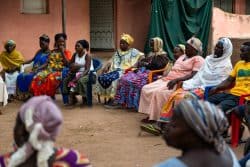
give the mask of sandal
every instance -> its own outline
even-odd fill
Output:
[[[152,124],[144,124],[140,126],[142,131],[144,131],[151,134],[158,136],[161,135],[161,131],[153,126]]]

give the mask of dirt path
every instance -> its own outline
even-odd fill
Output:
[[[63,106],[59,95],[56,102],[62,110],[64,117],[64,123],[62,131],[57,141],[57,145],[60,146],[77,149],[83,152],[88,156],[95,167],[150,167],[158,162],[159,162],[172,156],[180,155],[180,152],[166,146],[161,137],[157,137],[144,133],[140,136],[138,136],[139,131],[140,120],[146,116],[135,112],[120,110],[107,110],[102,105],[96,104],[91,108],[77,106],[73,109],[68,109]],[[22,102],[16,102],[14,103],[10,103],[4,110],[4,114],[0,116],[0,154],[11,150],[12,146],[12,131],[17,111]],[[235,150],[236,154],[240,157],[242,153],[242,145]]]

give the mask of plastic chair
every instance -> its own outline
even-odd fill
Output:
[[[92,57],[93,69],[90,69],[89,74],[89,78],[87,84],[87,95],[86,93],[87,99],[87,104],[88,106],[92,106],[92,85],[96,83],[96,73],[100,68],[101,70],[102,65],[101,61],[97,59],[93,58]],[[68,95],[64,94],[62,94],[63,99],[63,103],[65,104],[69,102]],[[64,68],[62,72],[62,78],[65,78],[69,70],[68,68]],[[62,83],[60,87],[62,93]]]
[[[233,112],[232,114],[231,112],[231,119],[230,117],[231,121],[231,146],[233,147],[237,147],[239,143],[240,128],[241,122],[240,118]],[[213,86],[209,86],[205,88],[204,96],[204,100],[207,100],[209,91],[212,87],[215,87]],[[244,95],[240,96],[239,105],[240,105],[244,104],[245,98],[249,96],[250,96],[250,94],[246,94],[248,95]]]
[[[239,117],[234,113],[232,113],[231,118],[231,125],[232,129],[231,136],[231,143],[232,147],[237,147],[239,143],[240,129],[241,121]],[[250,94],[246,94],[248,95],[244,95],[240,96],[239,105],[243,105],[245,101],[245,98],[249,96],[250,96]]]
[[[164,72],[168,70],[169,72],[171,70],[172,64],[171,63],[167,63],[167,64],[163,69],[157,70],[153,70],[149,72],[148,77],[148,83],[150,83],[154,81],[154,76],[157,74],[162,75]]]

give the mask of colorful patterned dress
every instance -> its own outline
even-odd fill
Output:
[[[127,51],[124,51],[118,50],[114,55],[112,58],[112,62],[111,67],[108,73],[100,75],[98,78],[98,84],[96,89],[98,95],[108,98],[114,98],[116,93],[117,87],[118,79],[124,74],[125,70],[131,68],[143,54],[139,51],[137,49],[131,48]]]
[[[47,68],[38,73],[37,74],[34,78],[31,84],[31,90],[34,96],[45,95],[52,96],[52,98],[55,94],[58,87],[59,87],[62,80],[62,71],[65,66],[64,62],[63,61],[63,55],[60,53],[62,52],[53,51],[49,56]]]
[[[17,93],[20,98],[25,96],[29,94],[30,86],[33,79],[36,74],[41,71],[36,71],[37,68],[47,63],[48,59],[49,52],[43,52],[40,50],[35,56],[34,61],[33,59],[33,64],[32,71],[30,72],[24,72],[19,74],[17,78]]]
[[[56,155],[55,160],[53,164],[53,167],[91,167],[91,165],[89,159],[83,154],[75,150],[63,148],[60,148],[56,150]],[[11,153],[0,156],[0,166],[3,167],[7,167],[10,157]]]
[[[144,85],[148,84],[148,73],[152,70],[156,70],[164,68],[168,62],[168,59],[166,54],[161,54],[163,55],[155,55],[147,57],[141,60],[138,64],[142,64],[140,68],[139,69],[135,71],[131,71],[121,77],[119,81],[115,98],[115,102],[122,105],[124,107],[129,108],[133,108],[138,109],[139,105],[140,94],[141,90]]]

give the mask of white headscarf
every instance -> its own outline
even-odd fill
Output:
[[[231,41],[227,38],[220,38],[218,42],[222,42],[223,44],[223,55],[217,59],[214,54],[210,55],[205,58],[205,62],[203,66],[192,79],[183,82],[183,88],[184,90],[188,90],[197,88],[201,88],[203,89],[207,86],[212,86],[220,84],[223,81],[228,77],[232,69],[231,57],[233,48]]]

